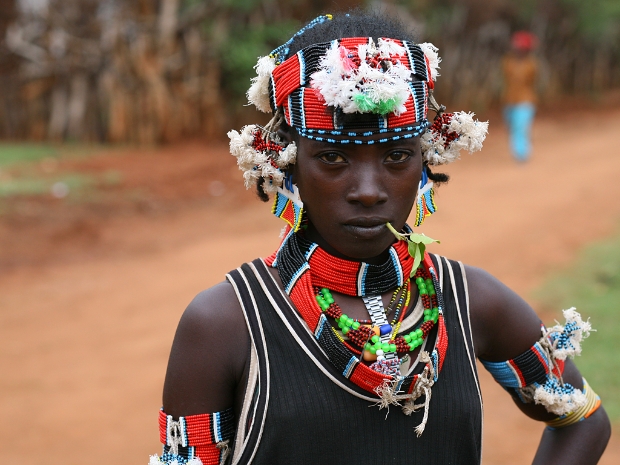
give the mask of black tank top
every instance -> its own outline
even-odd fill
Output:
[[[418,438],[414,430],[423,419],[423,408],[407,417],[398,406],[391,406],[388,414],[373,404],[377,399],[351,382],[339,373],[321,350],[308,328],[286,298],[261,259],[245,265],[226,276],[234,287],[246,318],[252,341],[250,376],[232,455],[232,464],[332,464],[453,464],[464,465],[481,463],[482,407],[470,328],[466,282],[461,264],[438,257],[432,257],[438,270],[445,301],[444,314],[449,341],[446,358],[438,380],[433,387],[425,432]]]

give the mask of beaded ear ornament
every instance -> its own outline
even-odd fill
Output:
[[[488,122],[481,122],[473,119],[474,113],[463,112],[445,113],[445,106],[437,104],[431,90],[428,96],[428,107],[437,113],[432,124],[420,138],[421,147],[423,158],[428,165],[438,165],[450,163],[459,158],[461,150],[466,150],[471,153],[481,150],[488,131]],[[435,202],[433,182],[429,180],[425,165],[419,185],[415,204],[416,208],[416,214],[414,226],[420,226],[424,221],[426,217],[432,215],[437,209]]]
[[[430,92],[428,99],[429,108],[437,113],[433,123],[421,137],[421,146],[424,159],[430,165],[438,165],[450,163],[458,159],[462,150],[467,150],[470,154],[481,150],[488,131],[488,122],[481,122],[474,119],[474,112],[462,112],[445,113],[446,108],[436,102],[432,92]]]
[[[263,190],[268,193],[275,193],[283,184],[285,176],[284,172],[290,165],[295,163],[297,148],[294,142],[286,144],[280,139],[276,132],[284,118],[278,111],[267,126],[251,125],[246,126],[239,132],[232,130],[227,134],[230,139],[230,153],[236,157],[239,169],[243,171],[243,175],[246,188],[254,186],[261,177],[265,180],[262,186]]]
[[[288,232],[296,232],[300,227],[303,210],[303,205],[297,188],[292,182],[291,175],[285,173],[286,169],[295,162],[297,148],[294,142],[286,144],[280,139],[276,132],[282,121],[281,112],[277,111],[274,117],[266,127],[255,125],[249,125],[243,128],[241,133],[233,130],[228,133],[230,140],[230,152],[236,157],[239,169],[243,171],[246,188],[250,188],[260,182],[262,190],[266,193],[276,193],[271,212],[286,222],[288,226]]]

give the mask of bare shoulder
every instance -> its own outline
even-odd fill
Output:
[[[238,300],[232,285],[227,281],[222,281],[214,286],[199,293],[189,304],[181,317],[175,338],[181,335],[185,338],[204,340],[205,332],[210,333],[226,329],[230,330],[239,325],[245,326],[244,317]]]
[[[165,380],[163,399],[164,410],[175,417],[220,411],[233,406],[236,396],[237,387],[243,378],[250,346],[249,335],[243,314],[232,285],[224,281],[200,293],[193,299],[184,312],[178,325],[171,351]]]
[[[541,336],[541,321],[532,308],[525,300],[496,278],[482,269],[465,265],[469,296],[472,331],[477,357],[491,361],[499,361],[513,358],[531,347]]]

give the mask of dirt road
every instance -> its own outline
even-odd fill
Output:
[[[197,292],[221,280],[225,272],[258,255],[268,255],[277,244],[281,223],[269,215],[269,207],[242,191],[240,178],[224,148],[194,145],[175,148],[181,164],[184,150],[222,156],[217,171],[208,175],[219,182],[208,201],[161,215],[115,215],[96,225],[96,233],[86,246],[76,238],[74,247],[64,245],[68,258],[54,255],[54,261],[12,268],[0,276],[0,407],[5,419],[0,425],[4,461],[30,465],[48,463],[77,464],[147,464],[148,454],[158,452],[157,413],[169,348],[180,313]],[[494,122],[484,152],[463,159],[446,170],[453,176],[449,184],[440,188],[437,200],[440,210],[421,230],[442,242],[432,250],[488,270],[524,296],[549,273],[569,263],[580,246],[613,233],[620,218],[620,156],[619,143],[620,111],[600,115],[562,116],[537,120],[534,135],[535,152],[531,163],[516,165],[507,153],[502,123]],[[504,393],[483,373],[485,408],[484,464],[529,464],[543,427],[521,415]],[[620,464],[620,441],[615,437],[601,463]],[[154,167],[144,175],[164,176]]]

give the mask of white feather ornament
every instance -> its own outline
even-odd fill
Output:
[[[289,164],[294,164],[296,160],[297,150],[296,144],[292,141],[280,154],[279,159],[278,157],[277,163],[280,168],[286,168]]]
[[[399,115],[406,111],[405,103],[410,94],[409,82],[411,78],[411,71],[399,61],[398,56],[405,53],[405,48],[391,40],[381,39],[378,48],[372,40],[366,44],[360,44],[357,48],[357,58],[359,58],[359,67],[354,61],[356,52],[345,48],[334,41],[320,62],[320,69],[311,75],[311,85],[320,92],[327,105],[340,108],[343,113],[366,113],[387,114],[392,113]]]
[[[583,407],[587,401],[585,394],[580,389],[575,389],[570,393],[549,392],[544,386],[539,386],[534,393],[534,403],[543,405],[547,411],[559,415],[564,415]]]
[[[465,149],[471,153],[481,150],[488,131],[488,122],[481,122],[474,119],[474,112],[455,112],[448,127],[448,132],[456,132],[460,136],[455,142],[459,150]]]
[[[249,103],[255,105],[258,110],[267,113],[271,113],[271,107],[269,97],[269,81],[272,73],[276,66],[275,58],[268,56],[260,57],[254,68],[258,75],[252,79],[252,83],[247,92],[247,96]]]
[[[569,357],[571,358],[580,355],[582,350],[581,343],[593,330],[589,321],[584,321],[581,317],[580,313],[576,311],[575,307],[563,311],[563,315],[566,320],[565,326],[558,324],[547,330],[553,341],[553,356],[559,360],[565,360]]]
[[[556,360],[564,361],[568,357],[580,356],[581,350],[581,341],[587,337],[592,329],[589,321],[584,321],[574,307],[563,311],[566,322],[565,326],[558,324],[551,328],[543,329],[543,336],[539,342],[539,347],[543,350],[545,360],[549,360],[551,368],[558,367]],[[563,381],[561,377],[552,369],[548,374],[544,384],[535,383],[520,390],[525,399],[543,405],[548,411],[557,415],[563,415],[573,412],[587,404],[587,398],[584,392]]]
[[[445,138],[439,135],[437,137],[432,131],[428,130],[420,137],[421,148],[423,157],[431,166],[439,165],[447,162],[443,155],[445,151]]]
[[[438,48],[431,43],[423,43],[419,45],[428,60],[428,64],[430,69],[432,82],[433,80],[434,82],[439,75],[438,70],[440,69],[439,65],[441,61],[441,59],[438,54]]]
[[[378,41],[378,51],[382,56],[399,55],[403,55],[406,53],[406,49],[391,39],[387,39],[379,38]]]
[[[230,153],[237,158],[238,167],[242,171],[245,185],[248,189],[255,185],[261,177],[265,179],[263,189],[269,193],[274,193],[283,184],[284,178],[283,170],[295,163],[297,151],[296,144],[290,143],[285,149],[272,141],[264,141],[262,129],[256,125],[250,125],[243,127],[240,133],[234,130],[229,131],[228,136],[230,140]],[[255,146],[260,147],[264,142],[272,145],[264,151],[259,151]]]
[[[453,162],[459,158],[461,150],[466,150],[472,153],[481,150],[488,131],[488,122],[481,122],[473,119],[474,113],[456,112],[454,113],[443,113],[421,137],[421,145],[423,156],[430,165],[439,165]]]

